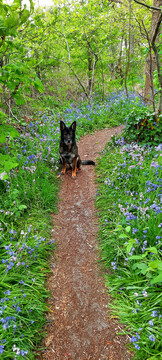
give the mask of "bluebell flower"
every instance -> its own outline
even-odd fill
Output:
[[[135,313],[133,314],[138,313],[138,309],[133,310],[135,309],[132,310],[133,313]]]
[[[151,316],[154,317],[158,316],[157,311],[158,310],[154,310],[153,312],[152,310]]]
[[[30,225],[28,229],[29,234],[31,231],[31,229],[32,225]]]
[[[14,230],[12,228],[9,232],[10,234],[14,234]]]
[[[116,262],[111,262],[111,264],[114,270],[117,268]]]
[[[28,351],[26,350],[27,351],[21,350],[20,351],[20,355],[23,356],[28,354]]]
[[[21,309],[18,305],[16,308],[17,313],[21,312]]]
[[[4,346],[2,345],[0,345],[0,354],[2,354],[4,350]]]
[[[150,319],[149,324],[152,328],[154,326],[154,322],[151,320]]]
[[[22,284],[24,284],[24,282],[25,281],[21,280],[19,282],[20,286]]]
[[[130,338],[130,342],[137,342],[138,340],[135,336],[132,336],[131,340]]]
[[[153,342],[155,342],[155,337],[151,334],[149,337],[149,339]]]

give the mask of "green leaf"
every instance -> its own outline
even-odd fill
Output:
[[[24,9],[22,14],[21,17],[20,21],[21,19],[21,23],[22,25],[25,21],[26,23],[26,20],[29,18],[30,14],[29,10],[25,9]]]
[[[9,160],[10,161],[5,161],[4,165],[4,169],[7,173],[8,172],[12,169],[18,166],[18,163],[14,162],[13,162]]]
[[[6,17],[5,21],[5,25],[8,29],[8,31],[10,34],[12,29],[13,31],[13,28],[16,28],[19,22],[19,16],[18,12],[14,11],[15,12],[11,12],[8,17]]]
[[[146,252],[145,254],[137,255],[132,255],[130,258],[130,260],[140,260],[147,256]]]
[[[155,261],[151,261],[149,264],[149,268],[152,269],[158,269],[162,271],[162,261],[158,260],[153,260]]]
[[[125,231],[129,233],[131,229],[130,225],[129,227],[128,225],[125,229]]]
[[[150,282],[152,284],[158,283],[162,282],[162,271],[160,271],[159,275],[155,276]]]
[[[17,94],[13,97],[16,99],[16,104],[19,105],[25,104],[25,99],[23,98],[24,97],[19,94]]]
[[[135,263],[134,265],[133,263],[132,269],[136,269],[136,268],[140,269],[142,274],[145,275],[148,270],[148,267],[146,263]]]
[[[23,205],[21,205],[17,208],[20,210],[27,209],[27,206],[22,204]]]
[[[119,238],[128,238],[128,236],[124,233],[123,233],[119,235]]]
[[[44,91],[44,87],[41,81],[38,77],[35,77],[34,86],[39,92],[43,93]]]
[[[121,231],[122,230],[122,226],[120,225],[113,231],[117,232],[115,231]]]
[[[10,133],[11,138],[20,137],[20,135],[18,131],[15,129],[13,128],[9,131]]]
[[[0,136],[0,143],[5,143],[6,142],[6,138],[4,134],[2,133]]]
[[[145,251],[151,252],[155,254],[159,253],[158,252],[156,247],[150,247],[145,249],[147,250]]]
[[[129,239],[128,244],[124,244],[126,245],[126,250],[128,254],[129,254],[133,245],[135,241],[134,239]]]

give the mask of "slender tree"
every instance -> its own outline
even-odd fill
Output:
[[[145,84],[145,91],[144,93],[145,99],[150,101],[152,102],[154,111],[155,111],[155,94],[153,80],[153,75],[155,70],[157,69],[158,78],[159,84],[159,98],[158,113],[162,113],[162,82],[161,65],[160,58],[158,50],[158,43],[161,24],[162,18],[162,0],[154,0],[153,2],[153,6],[150,6],[140,1],[136,0],[133,0],[137,3],[152,10],[152,14],[151,29],[150,34],[147,32],[144,23],[143,24],[145,31],[149,47],[149,54],[146,60],[145,73],[146,77]]]

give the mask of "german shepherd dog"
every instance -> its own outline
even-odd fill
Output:
[[[70,126],[71,127],[67,127],[63,121],[60,121],[60,125],[61,137],[59,149],[60,158],[60,162],[61,162],[63,166],[61,174],[65,174],[66,172],[67,167],[73,168],[72,169],[72,178],[76,178],[76,171],[80,169],[81,165],[95,165],[95,163],[91,160],[81,160],[79,155],[78,153],[78,149],[75,138],[76,125],[76,121],[73,122]]]

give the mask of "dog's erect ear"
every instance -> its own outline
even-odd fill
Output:
[[[65,123],[62,121],[60,121],[60,129],[61,131],[65,129]]]
[[[71,126],[72,130],[74,130],[75,132],[76,128],[76,121],[75,121],[71,124],[70,128]]]

